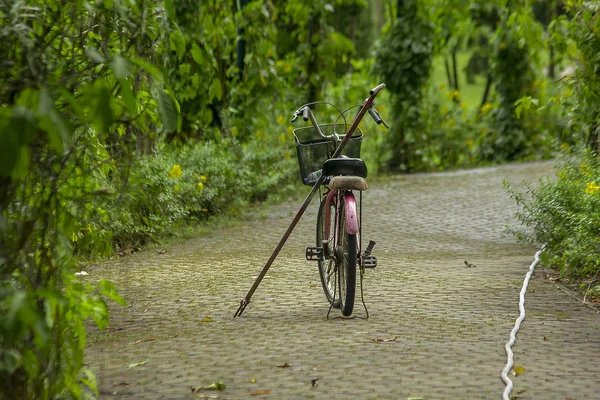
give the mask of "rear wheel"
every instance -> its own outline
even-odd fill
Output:
[[[343,206],[340,210],[338,229],[338,242],[336,250],[336,257],[338,261],[338,274],[340,305],[343,315],[349,316],[354,308],[354,299],[356,292],[356,235],[351,235],[346,232],[346,213]]]
[[[340,304],[339,295],[336,299],[337,267],[333,257],[327,257],[327,254],[324,254],[323,260],[318,262],[319,272],[323,290],[328,301],[334,307],[339,308]],[[316,243],[316,247],[322,247],[324,239],[328,241],[331,250],[335,249],[335,244],[333,241],[333,236],[335,216],[335,205],[332,201],[330,205],[330,211],[329,215],[330,223],[330,234],[328,238],[324,238],[326,214],[325,200],[323,200],[319,208],[317,220]]]
[[[340,216],[339,233],[340,240],[339,246],[336,251],[339,260],[338,275],[339,288],[340,306],[343,315],[348,316],[352,314],[355,300],[356,282],[357,250],[357,239],[356,235],[347,234],[345,227],[345,213],[343,209]]]

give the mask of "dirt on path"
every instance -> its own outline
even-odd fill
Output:
[[[378,268],[366,272],[364,295],[370,319],[326,318],[328,306],[321,288],[316,264],[304,260],[304,247],[313,245],[317,204],[315,200],[288,241],[241,318],[231,318],[300,205],[295,202],[259,209],[254,220],[167,248],[165,255],[150,250],[92,268],[87,279],[112,279],[127,300],[127,307],[111,306],[111,323],[105,331],[91,330],[85,359],[97,375],[102,399],[410,399],[500,399],[504,388],[499,376],[506,362],[504,347],[518,314],[518,295],[536,249],[518,245],[502,229],[512,223],[516,206],[503,189],[502,180],[517,184],[553,174],[551,163],[530,163],[447,173],[401,176],[377,180],[364,195],[363,237],[377,241]],[[544,268],[539,265],[526,297],[527,316],[514,347],[516,366],[523,367],[524,373],[511,377],[517,399],[600,399],[600,315],[571,297],[545,278]],[[221,381],[226,388],[221,391],[202,389]],[[359,302],[355,309],[357,316],[366,316]],[[330,317],[340,317],[339,311],[333,310]],[[467,268],[465,260],[476,266]]]

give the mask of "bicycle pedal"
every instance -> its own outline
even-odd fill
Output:
[[[363,257],[363,262],[362,266],[365,268],[373,269],[374,268],[377,266],[377,260],[375,256],[369,255]]]
[[[306,260],[313,261],[323,261],[323,248],[321,247],[307,247],[306,250]]]

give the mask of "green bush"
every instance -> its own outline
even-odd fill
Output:
[[[561,161],[556,179],[542,180],[536,188],[530,185],[526,193],[518,193],[507,184],[510,194],[523,209],[517,213],[517,219],[525,227],[509,229],[520,241],[536,245],[544,245],[543,260],[545,264],[558,267],[562,275],[569,278],[580,279],[592,277],[597,278],[600,271],[600,198],[600,161],[596,155],[586,150],[584,151],[575,151]]]
[[[288,137],[284,143],[270,144],[265,140],[257,140],[241,145],[234,140],[225,140],[220,143],[206,142],[174,149],[165,147],[158,154],[136,157],[130,168],[130,175],[126,183],[116,179],[112,182],[107,182],[113,194],[96,198],[95,214],[82,227],[73,239],[80,254],[88,254],[99,249],[92,245],[100,240],[96,238],[111,238],[114,246],[122,249],[141,246],[151,241],[156,241],[168,235],[177,235],[183,228],[193,226],[213,215],[235,212],[250,202],[264,200],[281,185],[288,185],[295,176],[296,168],[290,150],[291,141]],[[114,249],[106,249],[108,253]]]

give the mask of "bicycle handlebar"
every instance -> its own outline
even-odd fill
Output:
[[[386,128],[390,129],[379,113],[373,108],[374,100],[378,93],[387,86],[383,83],[370,90],[370,95],[359,108],[359,111],[355,117],[355,123],[357,118],[359,123],[365,113],[365,107],[375,122],[379,125],[383,124]],[[321,131],[317,122],[311,112],[308,104],[317,104],[315,103],[310,103],[304,105],[295,111],[292,116],[291,122],[294,123],[297,119],[300,113],[302,113],[302,117],[304,121],[308,121],[310,119],[313,125],[322,136],[327,138]]]
[[[381,83],[381,84],[370,90],[369,94],[372,96],[377,94],[380,91],[385,88],[385,83]]]
[[[308,121],[309,119],[309,109],[308,107],[304,107],[302,115],[303,115],[303,119],[304,121]]]

